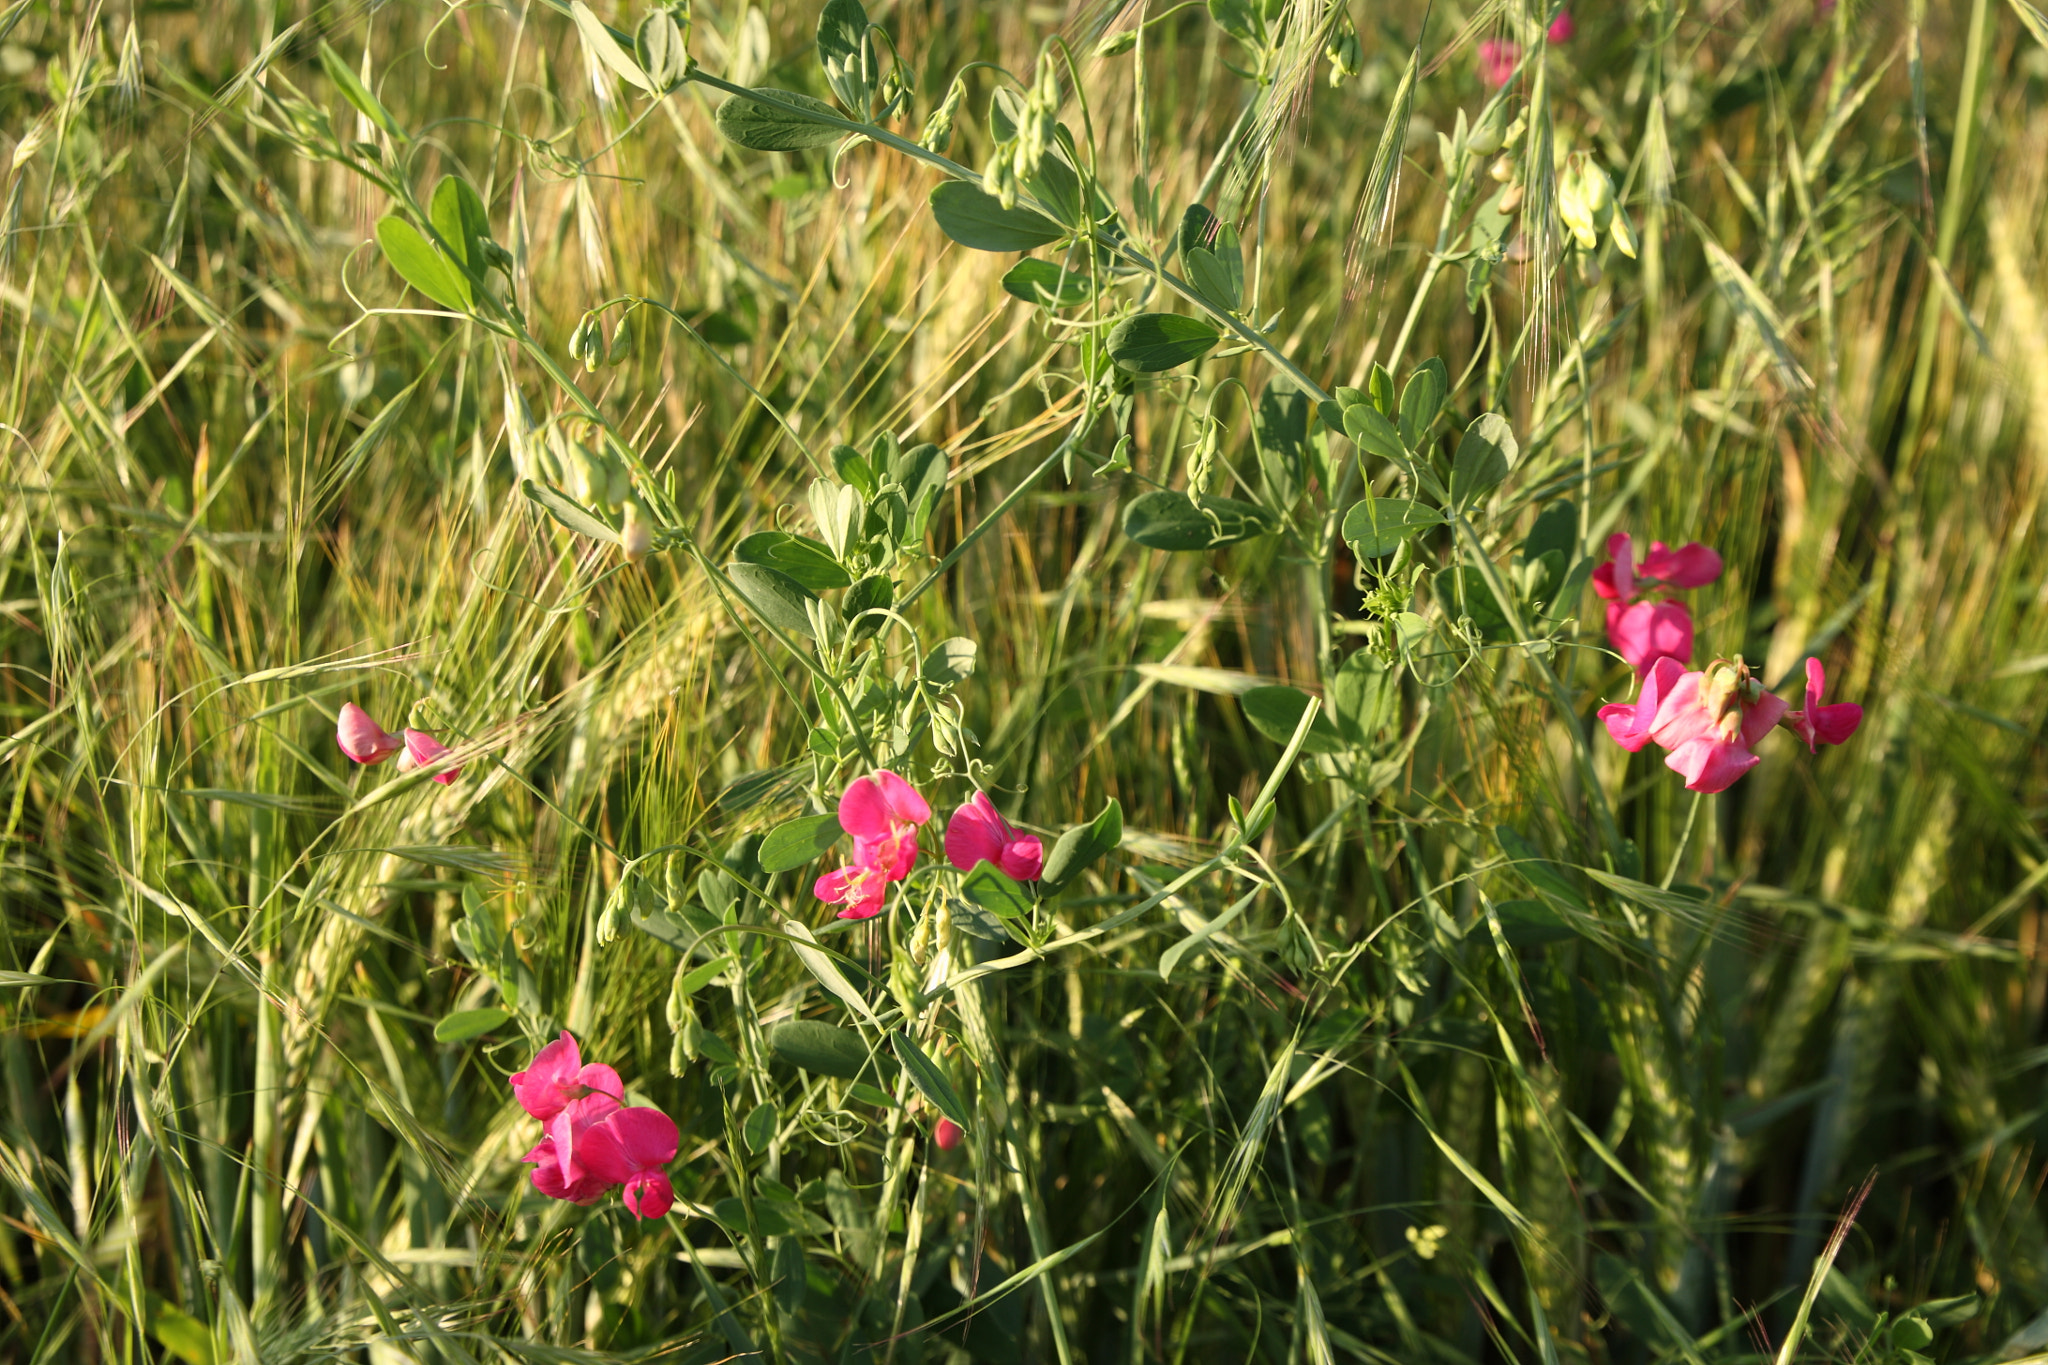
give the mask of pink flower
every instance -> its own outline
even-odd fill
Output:
[[[1823,666],[1817,658],[1810,657],[1805,661],[1806,681],[1804,710],[1792,710],[1780,722],[1808,742],[1809,752],[1817,752],[1817,744],[1840,745],[1856,732],[1863,717],[1862,706],[1851,703],[1821,705],[1825,682]]]
[[[1607,601],[1606,622],[1610,642],[1637,673],[1646,672],[1658,658],[1669,657],[1688,663],[1693,649],[1693,626],[1689,610],[1680,602],[1646,600],[1643,595],[1654,589],[1699,587],[1718,577],[1724,567],[1719,554],[1695,542],[1674,550],[1657,541],[1639,566],[1634,562],[1632,540],[1628,533],[1615,533],[1608,541],[1609,560],[1596,567],[1592,576],[1595,592]]]
[[[1004,820],[986,794],[978,791],[970,802],[959,807],[950,819],[945,836],[945,854],[952,865],[963,871],[971,870],[978,862],[986,861],[997,866],[1004,874],[1019,882],[1038,880],[1043,864],[1043,846],[1037,837],[1019,832]]]
[[[1519,45],[1508,39],[1486,39],[1478,47],[1479,69],[1482,79],[1488,86],[1497,88],[1505,85],[1513,76],[1521,55]]]
[[[405,756],[400,760],[400,771],[406,771],[431,766],[445,758],[451,751],[428,732],[408,728],[404,733]],[[454,782],[463,771],[459,766],[432,774],[432,780],[445,785]]]
[[[820,876],[814,885],[814,894],[820,901],[847,906],[836,915],[842,919],[869,919],[880,913],[890,880],[887,869],[857,860]]]
[[[934,1141],[941,1150],[952,1151],[960,1145],[964,1135],[962,1128],[951,1119],[942,1117],[934,1127]]]
[[[1616,703],[1601,707],[1597,714],[1605,724],[1612,738],[1628,752],[1638,752],[1652,741],[1650,732],[1662,700],[1686,670],[1677,659],[1666,656],[1656,660],[1648,672],[1642,676],[1638,699],[1632,703]]]
[[[1662,697],[1648,737],[1667,751],[1666,765],[1685,776],[1689,791],[1721,792],[1760,761],[1751,750],[1776,725],[1787,709],[1785,701],[1762,689],[1738,656],[1733,662],[1717,660],[1704,671],[1683,673]]]
[[[546,1124],[546,1136],[520,1160],[536,1166],[531,1178],[534,1188],[545,1196],[582,1204],[594,1202],[616,1183],[591,1168],[586,1159],[587,1136],[621,1110],[610,1096],[592,1095],[571,1103]]]
[[[1561,10],[1548,27],[1547,39],[1550,43],[1557,44],[1569,42],[1575,35],[1576,29],[1575,22],[1569,10]]]
[[[622,1196],[628,1210],[644,1220],[665,1216],[673,1202],[673,1188],[663,1168],[675,1159],[679,1136],[675,1123],[661,1111],[643,1106],[619,1109],[585,1133],[579,1155],[589,1170],[610,1185],[623,1185]]]
[[[355,763],[370,765],[381,763],[404,748],[402,739],[385,731],[364,711],[352,702],[345,702],[340,710],[336,735],[339,748]]]
[[[854,780],[844,792],[837,811],[841,828],[855,838],[855,862],[885,869],[889,881],[906,878],[918,854],[917,828],[931,819],[931,808],[906,780],[889,770],[879,770],[871,777]]]
[[[511,1076],[508,1081],[521,1105],[531,1115],[546,1124],[576,1102],[594,1097],[607,1098],[616,1109],[623,1092],[622,1082],[616,1070],[604,1064],[582,1064],[579,1046],[571,1033],[564,1029],[559,1038],[543,1047],[526,1070]]]

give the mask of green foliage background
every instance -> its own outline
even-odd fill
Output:
[[[951,244],[926,208],[935,172],[874,144],[758,153],[721,138],[702,82],[655,100],[600,68],[564,9],[400,4],[11,5],[0,11],[4,196],[0,686],[5,813],[0,1358],[15,1360],[1791,1360],[2001,1359],[2048,1351],[2042,1104],[2048,597],[2048,24],[2030,4],[1589,3],[1518,88],[1613,175],[1641,253],[1504,262],[1472,289],[1438,140],[1484,104],[1473,48],[1548,15],[1458,3],[1356,12],[1359,74],[1326,86],[1327,9],[1276,5],[1264,47],[1228,36],[1238,11],[1154,5],[1137,51],[1095,52],[1136,10],[916,3],[874,9],[909,87],[889,126],[912,140],[967,62],[999,62],[1028,87],[1046,38],[1104,193],[1154,251],[1198,197],[1243,232],[1248,320],[1326,388],[1443,358],[1451,433],[1489,409],[1510,418],[1524,463],[1475,518],[1483,556],[1506,572],[1541,506],[1571,499],[1575,559],[1616,531],[1718,546],[1728,572],[1692,596],[1705,658],[1740,651],[1774,684],[1814,652],[1867,718],[1854,743],[1811,760],[1780,735],[1755,773],[1697,808],[1659,762],[1573,741],[1597,704],[1630,694],[1587,591],[1537,648],[1463,631],[1455,592],[1360,587],[1311,514],[1236,547],[1168,554],[1124,537],[1124,507],[1182,467],[1226,378],[1261,392],[1276,367],[1228,346],[1138,392],[1125,474],[1106,422],[1028,487],[1081,411],[1074,326],[1003,291],[1013,259]],[[1033,917],[1034,944],[1088,929],[1231,846],[1282,751],[1237,701],[1250,683],[1322,685],[1351,648],[1395,650],[1397,610],[1426,625],[1385,734],[1294,765],[1250,851],[1270,889],[1161,978],[1160,956],[1243,894],[1208,875],[1113,932],[961,985],[924,1034],[975,1120],[956,1153],[928,1141],[933,1110],[898,1080],[885,1096],[778,1061],[763,1031],[795,1016],[860,1025],[773,932],[729,936],[738,968],[697,990],[685,1028],[665,1008],[681,955],[633,918],[687,901],[727,848],[829,799],[860,766],[794,659],[705,573],[751,532],[815,529],[806,491],[833,443],[939,443],[950,480],[900,573],[912,584],[1022,490],[902,623],[979,649],[946,701],[1008,815],[1048,838],[1118,801],[1123,845]],[[679,1211],[661,1224],[540,1200],[516,1160],[538,1135],[502,1082],[558,1026],[680,1122]],[[315,148],[356,143],[422,204],[444,173],[475,185],[533,351],[408,293],[372,243],[392,196]],[[567,411],[570,382],[652,471],[675,515],[645,563],[563,529],[517,489],[525,433]],[[689,52],[725,82],[828,95],[811,8],[696,4]],[[940,933],[957,963],[1007,950],[907,911],[831,938],[878,1009],[913,995]],[[329,737],[344,699],[461,740],[469,769],[446,787],[345,763]],[[1221,397],[1212,491],[1272,502],[1246,410]],[[583,311],[621,294],[663,302],[631,312],[617,363],[571,377]],[[826,923],[805,870],[734,909],[743,928]],[[968,76],[950,155],[977,168],[990,153],[988,69]],[[945,810],[970,794],[958,757],[885,726]],[[1417,543],[1431,573],[1467,552],[1440,534]],[[345,100],[350,72],[382,102],[389,128]],[[918,662],[892,628],[874,674]],[[1628,844],[1601,840],[1591,776]]]

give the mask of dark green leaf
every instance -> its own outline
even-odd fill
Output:
[[[1404,444],[1412,449],[1420,449],[1429,430],[1441,409],[1448,387],[1447,370],[1440,359],[1433,358],[1416,368],[1402,392],[1399,409],[1399,433]]]
[[[1272,516],[1257,505],[1233,499],[1205,495],[1197,502],[1178,490],[1156,490],[1137,497],[1126,507],[1122,527],[1127,537],[1151,548],[1172,551],[1204,551],[1272,532],[1275,528]]]
[[[1093,283],[1085,270],[1077,273],[1045,260],[1032,258],[1021,261],[1003,276],[1002,285],[1006,292],[1023,301],[1051,308],[1067,307],[1086,302],[1093,292]]]
[[[1048,890],[1058,890],[1071,882],[1094,861],[1119,847],[1122,841],[1123,825],[1120,803],[1112,799],[1091,823],[1072,827],[1061,836],[1044,862],[1041,885]]]
[[[466,311],[470,300],[469,282],[412,224],[393,214],[379,221],[376,231],[380,249],[386,260],[408,284],[444,308],[456,311]]]
[[[1179,252],[1184,256],[1191,250],[1199,248],[1208,249],[1215,243],[1221,225],[1219,220],[1204,204],[1191,204],[1185,211],[1179,227],[1177,240]]]
[[[1482,500],[1504,480],[1519,454],[1518,443],[1508,423],[1497,414],[1485,413],[1472,423],[1460,443],[1454,459],[1450,486],[1453,505],[1463,510]]]
[[[1311,700],[1308,694],[1289,686],[1263,686],[1247,691],[1239,700],[1249,724],[1265,737],[1283,745],[1290,742]],[[1309,753],[1329,753],[1341,751],[1347,747],[1343,736],[1324,711],[1317,714],[1304,741],[1303,750]]]
[[[827,546],[811,538],[784,532],[768,531],[748,536],[735,547],[734,553],[741,561],[778,570],[805,588],[815,592],[849,587],[853,581],[851,575],[836,560]]]
[[[743,598],[756,614],[774,626],[810,639],[814,635],[807,604],[816,600],[815,595],[784,573],[766,566],[737,562],[727,566],[726,573]]]
[[[890,1036],[891,1044],[915,1087],[946,1116],[964,1129],[970,1124],[968,1111],[942,1069],[905,1033],[895,1030]]]
[[[957,637],[938,642],[924,659],[921,674],[926,681],[941,686],[956,684],[972,676],[975,670],[978,647],[974,641]]]
[[[870,1055],[860,1035],[852,1031],[816,1020],[796,1019],[780,1023],[767,1030],[766,1040],[771,1051],[780,1058],[806,1071],[853,1081],[870,1068]]]
[[[431,198],[430,220],[445,244],[474,275],[482,276],[486,265],[482,243],[491,240],[490,226],[485,208],[476,190],[458,175],[443,176]]]
[[[764,1102],[755,1106],[748,1114],[742,1125],[742,1136],[744,1145],[749,1152],[758,1154],[766,1151],[772,1141],[779,1122],[779,1112],[772,1102]]]
[[[1139,313],[1125,319],[1111,331],[1108,342],[1109,355],[1122,367],[1141,373],[1158,373],[1195,360],[1217,345],[1222,337],[1216,328],[1204,320],[1186,315],[1158,313]]]
[[[863,615],[893,605],[894,580],[885,574],[874,574],[863,578],[851,586],[841,604],[842,613],[849,624],[850,637],[856,641],[873,637],[882,627],[886,619],[879,615]]]
[[[1000,253],[1028,251],[1059,239],[1065,230],[1034,210],[1021,206],[1005,209],[998,199],[963,181],[945,181],[932,190],[929,201],[939,228],[952,240],[972,249]]]
[[[522,492],[556,521],[570,531],[609,544],[619,544],[619,534],[587,509],[551,485],[529,479],[522,482]]]
[[[961,893],[975,904],[999,917],[1012,918],[1028,914],[1033,906],[1032,898],[1024,888],[990,863],[981,860],[962,880]]]
[[[734,95],[718,106],[713,118],[718,131],[728,139],[752,150],[785,152],[827,145],[848,135],[843,129],[809,115],[820,114],[835,118],[840,115],[828,102],[801,93],[765,87],[755,92],[775,102],[771,103]]]
[[[1443,516],[1435,510],[1413,500],[1368,496],[1347,510],[1342,527],[1343,537],[1361,559],[1378,558],[1392,553],[1402,544],[1424,530],[1443,523]]]
[[[643,19],[636,33],[635,54],[638,65],[648,76],[656,91],[666,91],[673,88],[683,77],[688,59],[683,33],[673,17],[665,11],[655,10]]]
[[[1553,550],[1558,551],[1568,558],[1577,545],[1578,513],[1576,506],[1568,501],[1560,500],[1549,505],[1539,514],[1523,544],[1524,559],[1534,560]]]
[[[1363,451],[1383,459],[1405,461],[1408,457],[1407,449],[1395,425],[1370,404],[1355,404],[1346,408],[1344,414],[1344,429],[1347,435]]]
[[[1531,947],[1572,937],[1575,931],[1567,922],[1541,902],[1528,900],[1512,900],[1496,904],[1495,912],[1501,923],[1503,935],[1511,946],[1519,948]]]
[[[1239,305],[1239,299],[1231,284],[1230,277],[1212,252],[1198,248],[1186,254],[1186,271],[1189,283],[1211,304],[1226,312],[1235,312]]]
[[[827,853],[844,834],[836,814],[826,814],[802,817],[781,824],[767,834],[759,849],[759,865],[764,873],[777,873],[802,866]]]
[[[479,1008],[449,1015],[436,1022],[433,1032],[435,1040],[443,1043],[462,1042],[488,1033],[513,1017],[510,1011],[499,1008]]]
[[[1398,717],[1400,700],[1399,673],[1389,669],[1369,651],[1360,649],[1347,658],[1330,684],[1328,695],[1329,710],[1338,726],[1355,745],[1370,746],[1378,734]]]
[[[682,952],[709,958],[722,953],[722,923],[700,907],[687,902],[672,902],[667,908],[633,913],[631,920],[636,929]]]

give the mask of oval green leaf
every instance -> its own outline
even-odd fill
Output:
[[[816,600],[815,594],[781,571],[761,565],[737,562],[727,566],[726,574],[751,609],[772,626],[812,639],[814,635],[808,611],[808,603]]]
[[[1257,505],[1229,498],[1204,495],[1198,502],[1182,491],[1156,490],[1136,498],[1125,510],[1122,527],[1126,536],[1140,544],[1167,551],[1196,551],[1207,550],[1249,539],[1275,530],[1272,516]]]
[[[1072,881],[1093,862],[1119,847],[1122,841],[1123,823],[1120,803],[1112,798],[1092,822],[1070,828],[1055,844],[1043,865],[1041,884],[1049,890],[1059,890]]]
[[[942,686],[957,684],[971,677],[975,670],[979,648],[973,640],[956,637],[938,642],[922,662],[921,675],[926,681]]]
[[[1396,427],[1369,402],[1349,406],[1343,412],[1344,433],[1362,450],[1383,459],[1405,461],[1409,455]]]
[[[1000,253],[1029,251],[1059,239],[1064,233],[1058,225],[1035,211],[1021,206],[1005,209],[998,199],[963,181],[947,181],[933,188],[929,201],[939,228],[952,240],[971,249]]]
[[[915,1087],[948,1118],[964,1129],[970,1122],[966,1107],[941,1068],[906,1033],[895,1031],[890,1034],[891,1044]]]
[[[733,96],[717,107],[713,119],[718,130],[725,138],[750,149],[764,151],[791,151],[827,145],[848,135],[844,129],[817,119],[814,113],[837,119],[839,114],[829,103],[801,93],[765,87],[753,93],[773,100],[773,104],[744,96]]]
[[[1266,686],[1253,689],[1241,697],[1240,704],[1249,723],[1265,737],[1283,745],[1290,742],[1311,699],[1306,693],[1289,686]],[[1345,739],[1328,717],[1327,711],[1322,711],[1313,719],[1303,745],[1304,751],[1311,753],[1331,753],[1346,748]]]
[[[1007,293],[1026,302],[1050,308],[1070,307],[1085,302],[1093,294],[1092,282],[1086,272],[1064,271],[1053,262],[1034,258],[1021,261],[1002,277],[1002,286]]]
[[[1376,498],[1368,496],[1347,510],[1342,527],[1343,537],[1359,558],[1378,558],[1392,553],[1403,543],[1422,531],[1442,523],[1443,516],[1434,509],[1408,499]]]
[[[446,1016],[437,1022],[433,1030],[435,1041],[445,1043],[463,1042],[490,1032],[513,1017],[510,1011],[494,1007],[463,1011]]]
[[[827,813],[822,815],[802,817],[780,824],[763,839],[758,856],[763,873],[775,873],[803,866],[828,852],[842,835],[843,831],[835,814]]]
[[[619,543],[618,533],[562,491],[544,483],[529,479],[522,482],[522,492],[558,523],[574,533],[611,544]]]
[[[1481,501],[1503,482],[1519,454],[1518,443],[1508,422],[1498,414],[1484,413],[1469,426],[1457,450],[1453,464],[1450,487],[1453,506],[1464,509]]]
[[[1216,346],[1221,339],[1221,333],[1208,322],[1187,315],[1158,313],[1139,313],[1123,320],[1110,333],[1108,348],[1111,356],[1121,367],[1141,373],[1158,373],[1192,361]]]
[[[847,1080],[857,1079],[870,1068],[870,1055],[859,1033],[817,1020],[797,1019],[779,1023],[767,1031],[766,1040],[771,1051],[778,1057],[806,1071]]]
[[[810,538],[780,531],[767,531],[748,536],[736,546],[734,552],[740,560],[780,571],[803,587],[815,592],[849,587],[853,581],[851,574],[838,563],[827,546]]]
[[[468,282],[461,272],[439,253],[413,225],[393,214],[379,221],[376,234],[380,249],[386,260],[408,284],[444,308],[456,311],[466,311],[470,298]]]
[[[980,860],[961,882],[961,892],[967,899],[998,917],[1014,918],[1029,914],[1032,907],[1032,898],[1022,886],[989,862]]]

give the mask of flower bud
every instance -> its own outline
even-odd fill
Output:
[[[1505,184],[1514,180],[1517,170],[1514,160],[1510,157],[1504,155],[1494,160],[1489,169],[1489,174],[1496,182]]]
[[[629,498],[625,503],[621,540],[626,559],[632,563],[638,563],[646,559],[652,551],[653,527],[644,514],[638,500]]]

